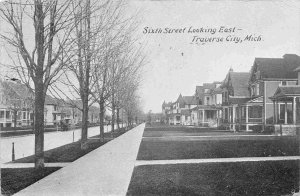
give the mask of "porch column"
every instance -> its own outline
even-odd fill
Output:
[[[279,111],[278,113],[279,104],[278,106],[278,101],[275,101],[275,123],[278,123],[278,115]]]
[[[249,107],[247,104],[246,109],[246,131],[249,131],[248,118],[248,107]]]
[[[284,124],[287,124],[287,102],[285,100],[285,115]]]
[[[296,118],[297,120],[296,116],[297,112],[296,114],[296,97],[293,97],[292,107],[293,109],[293,123],[295,126],[296,122]]]
[[[276,101],[273,101],[273,123],[275,124],[277,122],[276,117]]]
[[[232,118],[233,127],[232,127],[235,132],[235,120],[236,112],[235,114],[236,110],[236,108],[234,105],[232,108],[232,115],[233,113]]]

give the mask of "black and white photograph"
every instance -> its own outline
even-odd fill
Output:
[[[300,0],[290,0],[131,0],[0,0],[0,141],[1,195],[10,196],[216,196],[300,196]]]

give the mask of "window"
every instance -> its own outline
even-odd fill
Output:
[[[4,113],[6,113],[2,110],[1,112],[0,110],[0,118],[4,118]]]
[[[259,90],[260,92],[259,85],[260,84],[256,84],[255,89],[256,90],[255,94],[257,97],[260,93]]]
[[[286,81],[282,81],[281,84],[282,86],[286,86],[287,84],[287,82]]]
[[[180,116],[176,116],[176,121],[180,121]]]
[[[209,105],[210,98],[208,97],[206,97],[206,105]]]
[[[226,120],[228,120],[228,110],[229,109],[225,108],[225,114],[224,115]]]
[[[10,117],[10,111],[6,111],[6,119],[9,119]]]
[[[260,106],[250,106],[249,109],[249,118],[262,118],[262,107]]]
[[[22,112],[23,116],[22,114],[22,119],[26,119],[26,112],[24,111]]]
[[[280,109],[279,114],[280,112],[279,117],[280,120],[284,120],[285,118],[285,105],[284,104],[280,104],[279,107],[279,111]]]

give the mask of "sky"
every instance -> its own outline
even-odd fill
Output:
[[[222,81],[230,68],[238,72],[249,72],[254,61],[255,57],[260,57],[281,58],[284,54],[289,53],[300,55],[300,3],[296,1],[225,1],[218,2],[216,1],[130,1],[129,10],[139,10],[140,16],[140,25],[138,29],[141,42],[145,47],[145,53],[147,57],[147,64],[144,68],[143,79],[143,83],[140,91],[140,95],[143,101],[143,105],[144,111],[161,112],[161,106],[164,101],[175,101],[180,93],[187,96],[194,94],[196,86],[206,82]],[[192,44],[193,36],[204,37],[238,37],[245,39],[247,35],[257,36],[261,36],[261,41],[253,42],[247,40],[240,43],[231,42],[227,41],[202,44]],[[186,28],[185,33],[143,33],[145,27],[156,29],[157,28]],[[207,33],[188,33],[187,30],[191,27],[197,29],[203,28],[210,29],[216,28],[217,32],[215,34]],[[230,33],[219,33],[218,31],[222,26],[225,28],[233,28],[240,29]]]
[[[281,58],[285,53],[300,54],[300,1],[241,1],[234,0],[220,1],[161,1],[139,0],[129,0],[126,9],[129,15],[135,14],[139,23],[137,30],[138,42],[143,45],[147,64],[143,67],[142,82],[139,93],[144,111],[161,112],[162,101],[175,101],[180,93],[186,96],[194,94],[196,86],[207,82],[222,81],[230,68],[239,72],[249,72],[254,61],[255,57]],[[181,33],[144,33],[145,27],[156,29],[186,29]],[[209,38],[222,39],[224,41],[201,44],[195,44],[193,40],[194,36],[201,38]],[[4,45],[0,45],[0,62],[8,58],[5,54]],[[211,32],[188,33],[189,27],[196,30],[216,30],[215,34]],[[261,41],[244,41],[247,35],[256,37]],[[238,43],[226,41],[227,37],[244,40]],[[231,32],[219,32],[221,27],[231,29]],[[7,29],[0,20],[0,30]],[[0,74],[4,75],[7,73],[1,70]],[[30,31],[31,24],[25,30]],[[31,38],[26,40],[30,42]]]

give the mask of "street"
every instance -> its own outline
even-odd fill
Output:
[[[1,164],[11,161],[12,161],[12,143],[14,142],[15,155],[15,159],[17,159],[32,155],[34,154],[34,134],[30,135],[17,137],[13,137],[1,138]],[[53,132],[45,133],[44,142],[44,151],[48,150],[73,142],[73,131],[74,133],[74,141],[78,141],[80,139],[81,135],[81,129],[75,129],[77,130],[73,130],[64,132]],[[99,134],[100,133],[99,126],[95,127],[90,127],[88,130],[88,137],[91,137]],[[104,131],[107,132],[111,130],[111,126],[109,125],[104,127]]]

